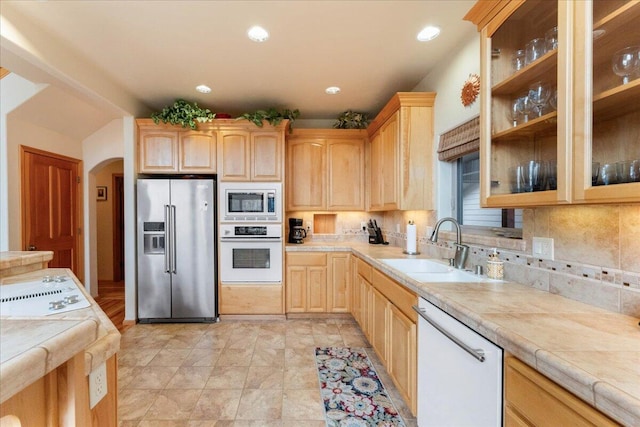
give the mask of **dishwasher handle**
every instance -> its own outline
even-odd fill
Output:
[[[424,311],[415,305],[411,307],[426,321],[430,324],[436,329],[480,362],[485,362],[485,354],[484,350],[480,349],[474,349],[469,346],[453,335],[446,330],[432,319],[428,317]]]

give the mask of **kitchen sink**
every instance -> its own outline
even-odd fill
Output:
[[[427,259],[403,258],[405,259],[380,259],[379,261],[419,282],[428,283],[453,282],[488,282],[492,281],[484,276],[475,275],[467,271],[456,269],[439,261],[441,260]]]

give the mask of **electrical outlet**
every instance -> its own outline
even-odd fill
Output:
[[[106,363],[103,363],[90,373],[89,378],[90,409],[94,408],[99,401],[107,394],[107,378]]]
[[[361,221],[360,225],[362,230],[362,231],[366,231],[367,225],[368,224],[364,221]]]
[[[396,232],[399,233],[400,233],[400,224],[398,223],[396,223]]]
[[[532,256],[541,259],[554,260],[554,239],[552,238],[533,237],[532,246]]]

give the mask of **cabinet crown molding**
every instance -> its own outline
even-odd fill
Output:
[[[367,129],[369,136],[373,135],[392,115],[402,107],[431,107],[435,104],[436,92],[398,92],[392,97],[369,125]]]
[[[235,129],[244,129],[252,131],[263,131],[286,130],[289,125],[289,120],[285,119],[277,126],[273,126],[263,120],[263,127],[259,127],[252,123],[246,120],[241,120],[233,119],[215,119],[211,122],[197,123],[197,131],[209,131]],[[151,118],[140,118],[136,119],[137,128],[177,131],[193,131],[189,128],[184,128],[181,126],[161,123],[155,124]]]

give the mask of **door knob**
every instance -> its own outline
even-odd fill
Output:
[[[35,245],[29,245],[28,247],[28,251],[35,251],[37,249]]]

